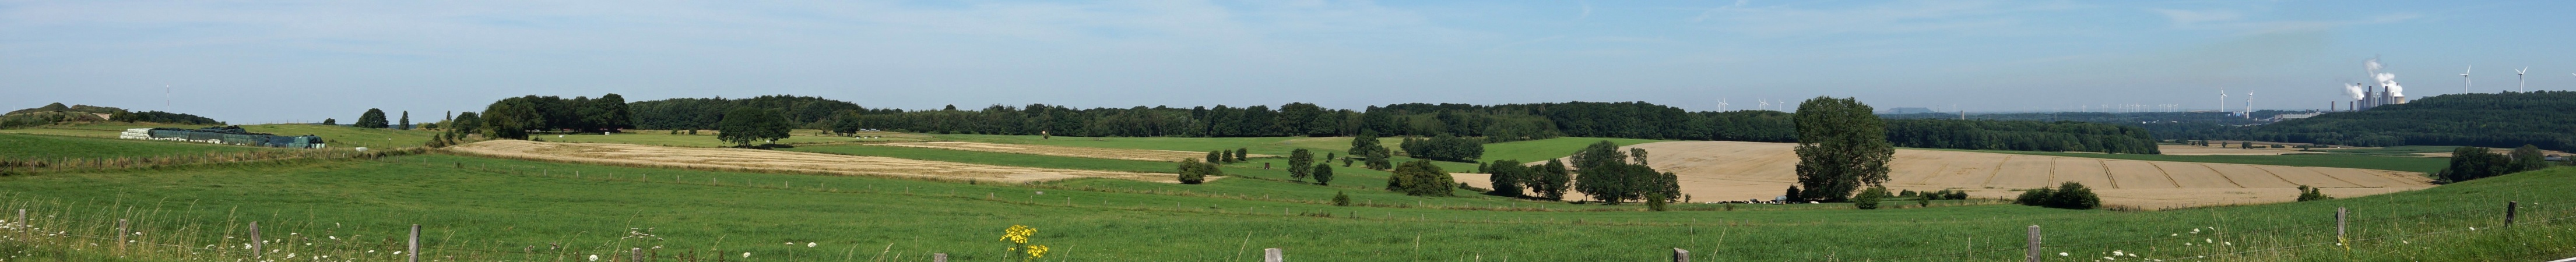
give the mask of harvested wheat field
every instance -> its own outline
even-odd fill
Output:
[[[516,140],[491,140],[450,147],[450,151],[493,156],[541,160],[626,165],[692,168],[737,169],[870,176],[950,179],[966,179],[1001,182],[1029,182],[1091,177],[1112,178],[1171,183],[1177,183],[1175,174],[1034,168],[917,160],[895,158],[727,148],[693,148],[619,144],[557,143]]]
[[[2052,186],[2071,180],[2094,188],[2106,204],[2156,209],[2251,203],[2286,202],[2295,200],[2297,185],[2323,187],[2322,192],[2334,197],[2350,197],[2420,189],[2433,186],[2421,173],[2364,169],[2124,160],[1953,151],[1898,149],[1891,164],[1889,189],[1924,191],[1947,189],[1967,190],[1976,198],[2010,198],[2020,193],[2012,190]],[[1757,199],[1768,200],[1779,195],[1795,181],[1796,156],[1790,143],[1691,141],[1647,143],[1628,147],[1648,149],[1650,164],[1656,169],[1678,174],[1683,192],[1698,202]],[[1481,176],[1460,176],[1459,181],[1486,188],[1491,185]]]
[[[909,143],[885,143],[873,145],[992,152],[1110,159],[1167,162],[1176,162],[1185,159],[1196,159],[1205,157],[1208,152],[1192,152],[1186,151],[1081,147],[1022,144],[1005,144],[966,142],[911,142]],[[1250,158],[1277,157],[1273,155],[1248,154]]]

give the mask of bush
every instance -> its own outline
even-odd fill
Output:
[[[1332,204],[1336,206],[1350,206],[1350,199],[1346,194],[1346,193],[1337,191],[1336,195],[1331,199]]]
[[[1206,176],[1217,175],[1222,175],[1220,169],[1214,164],[1199,161],[1195,159],[1184,159],[1177,167],[1179,175],[1178,180],[1183,184],[1199,184],[1204,182]]]
[[[1878,208],[1881,201],[1888,197],[1888,193],[1884,187],[1871,187],[1863,190],[1851,199],[1854,206],[1859,209],[1869,210]]]
[[[2322,194],[2319,188],[2310,187],[2301,184],[2298,188],[2301,192],[2297,199],[2300,202],[2331,199],[2333,198]]]
[[[1646,203],[1650,211],[1667,211],[1668,202],[1666,197],[1660,193],[1650,193],[1646,196],[1647,198]]]
[[[1433,165],[1429,160],[1416,160],[1403,163],[1395,167],[1389,179],[1388,190],[1414,196],[1452,196],[1454,182],[1450,175],[1437,166]]]
[[[2055,189],[2043,188],[2026,191],[2016,199],[2015,203],[2024,205],[2068,209],[2095,209],[2101,206],[2099,198],[2087,188],[2079,183],[2073,182],[2065,182]]]

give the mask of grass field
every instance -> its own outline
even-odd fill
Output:
[[[597,143],[612,143],[690,147],[726,147],[735,145],[719,140],[715,133],[709,132],[697,135],[679,134],[671,134],[666,130],[630,130],[630,132],[610,135],[587,134],[542,135],[539,139],[552,142]],[[791,137],[774,141],[778,144],[794,145],[857,142],[911,142],[922,141],[923,136],[895,133],[863,133],[862,136],[881,136],[886,138],[857,139],[857,138],[815,135],[816,130],[798,130],[790,132]]]
[[[0,134],[0,147],[0,158],[88,158],[143,157],[229,152],[237,152],[259,150],[284,150],[252,147],[166,141],[126,140],[108,138],[52,136],[48,135]]]
[[[2314,167],[2332,167],[2419,172],[2430,174],[2448,167],[2448,160],[2443,158],[2408,157],[2355,154],[2301,154],[2246,156],[2212,155],[2197,155],[2193,156],[2171,155],[2071,153],[2023,151],[1935,149],[1924,150],[1937,150],[1978,152],[2113,159],[2156,161],[2249,164]]]
[[[1346,156],[1352,137],[1326,137],[1314,138],[1292,137],[1218,138],[1103,138],[1057,137],[1050,139],[1041,139],[1037,136],[979,135],[937,135],[939,139],[958,141],[1015,144],[1033,144],[1065,146],[1192,151],[1197,152],[1245,148],[1255,154],[1288,155],[1291,150],[1302,148],[1312,150],[1320,158],[1326,153]],[[1482,161],[1513,159],[1529,162],[1565,157],[1591,143],[1607,140],[1622,146],[1660,141],[1638,139],[1561,137],[1549,139],[1488,144]],[[1435,161],[1435,164],[1451,172],[1473,172],[1477,164],[1470,163]],[[1380,143],[1391,148],[1400,148],[1401,137],[1380,138]],[[1390,160],[1399,163],[1414,159],[1399,156]]]
[[[1690,249],[1699,261],[1861,260],[1904,257],[1911,261],[2017,260],[2026,225],[2042,225],[2050,245],[2042,252],[2087,260],[2118,251],[2145,259],[2177,260],[2220,253],[2219,261],[2407,261],[2547,260],[2576,253],[2576,231],[2564,217],[2576,216],[2568,190],[2576,190],[2576,169],[2562,168],[2471,181],[2424,190],[2327,201],[2150,212],[2083,211],[1997,205],[1872,210],[1531,212],[1425,208],[1348,207],[1240,198],[1086,190],[1074,185],[982,185],[875,178],[715,172],[595,166],[435,155],[270,166],[0,176],[0,208],[32,208],[39,228],[77,235],[101,235],[115,217],[136,221],[144,241],[220,249],[241,244],[241,224],[259,220],[281,254],[394,261],[393,251],[405,226],[422,223],[429,256],[473,260],[541,260],[653,247],[662,256],[693,255],[747,261],[922,261],[928,253],[947,253],[962,261],[994,261],[1005,252],[995,238],[1010,224],[1036,227],[1035,243],[1053,247],[1045,261],[1252,261],[1260,248],[1284,248],[1297,261],[1661,260],[1674,248]],[[0,241],[0,251],[42,260],[37,252],[102,242],[58,237],[50,241]],[[2339,206],[2353,209],[2352,252],[2335,250],[2331,214]],[[2497,229],[2502,201],[2524,202],[2522,225]],[[102,246],[50,254],[56,259],[109,261]],[[156,246],[174,260],[229,260],[205,254],[187,255]],[[518,254],[523,247],[546,255]]]
[[[286,136],[315,135],[324,138],[331,148],[352,148],[359,147],[382,148],[413,147],[422,145],[440,131],[379,129],[303,124],[264,124],[260,125],[241,125],[246,131]],[[4,133],[111,138],[116,138],[121,131],[133,128],[174,128],[195,129],[203,126],[170,125],[142,123],[143,124],[108,122],[42,126],[33,128],[0,130]]]

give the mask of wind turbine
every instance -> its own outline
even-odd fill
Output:
[[[2223,113],[2225,112],[2224,106],[2226,98],[2227,98],[2227,94],[2224,88],[2222,87],[2220,100],[2217,111]]]
[[[2474,70],[2472,65],[2460,75],[2464,78],[2464,93],[2471,93],[2470,88],[2473,84],[2473,80],[2470,79],[2471,74],[2469,73]]]
[[[1721,102],[1717,104],[1720,106],[1720,110],[1717,111],[1723,112],[1727,111],[1727,109],[1728,103],[1727,103],[1725,98],[1721,98]]]
[[[2516,70],[2517,74],[2518,81],[2517,92],[2525,92],[2525,86],[2527,86],[2527,80],[2525,77],[2525,73],[2527,73],[2528,67]]]

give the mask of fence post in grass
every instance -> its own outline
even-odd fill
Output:
[[[641,248],[630,248],[630,257],[629,261],[639,262],[644,261],[644,257],[642,255]]]
[[[127,239],[130,234],[129,223],[127,219],[119,219],[117,222],[116,252],[120,255],[125,252],[127,244]]]
[[[2041,253],[2042,237],[2040,227],[2036,225],[2032,225],[2028,227],[2027,242],[2025,261],[2030,262],[2039,262],[2041,259]]]
[[[409,243],[408,245],[407,262],[418,262],[420,254],[419,249],[420,224],[415,224],[410,226]]]
[[[2507,210],[2506,208],[2504,225],[2508,227],[2512,225],[2516,217],[2518,206],[2518,201],[2508,201]]]
[[[1284,262],[1284,257],[1283,250],[1278,248],[1266,248],[1264,251],[1263,262]]]
[[[2342,207],[2338,207],[2337,212],[2335,215],[2337,234],[2338,246],[2342,246],[2344,249],[2349,250],[2348,239],[2346,235],[2346,229],[2348,213],[2347,208]]]
[[[264,244],[261,237],[258,225],[256,221],[249,222],[249,232],[250,238],[249,243],[251,244],[253,259],[261,259],[264,255]]]
[[[932,261],[937,262],[948,262],[948,255],[944,253],[934,253]]]
[[[1689,262],[1689,251],[1683,249],[1677,248],[1673,248],[1673,262]]]

